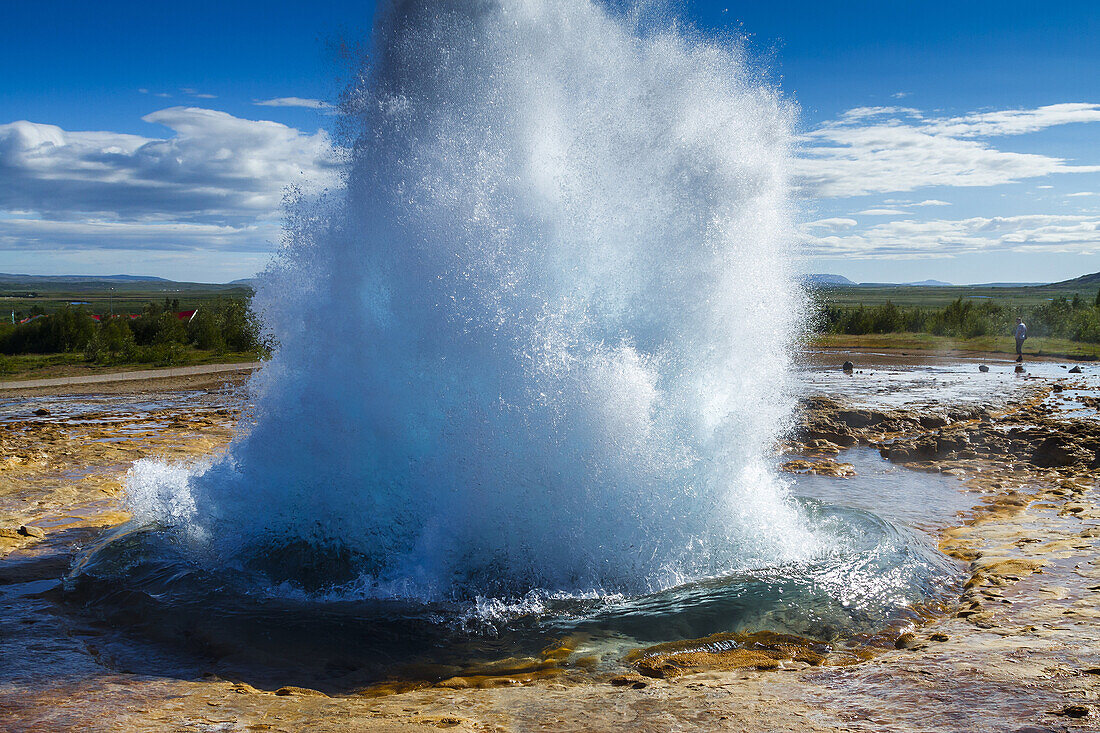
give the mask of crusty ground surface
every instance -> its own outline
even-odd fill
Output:
[[[65,572],[75,547],[125,518],[119,499],[124,472],[134,459],[148,455],[183,461],[222,451],[238,416],[230,410],[194,412],[177,410],[110,424],[49,422],[28,417],[0,427],[0,731],[421,731],[435,729],[478,731],[1029,731],[1096,730],[1100,704],[1100,554],[1100,519],[1095,470],[1089,463],[1092,427],[1068,424],[1045,412],[1037,391],[1028,405],[1013,414],[958,414],[947,426],[923,427],[920,414],[900,412],[870,416],[824,400],[810,406],[794,460],[818,460],[831,454],[829,437],[884,446],[886,455],[916,470],[950,471],[974,497],[976,509],[963,525],[943,528],[940,548],[967,565],[970,579],[958,605],[896,642],[902,648],[876,652],[866,661],[841,664],[799,653],[727,658],[639,650],[633,670],[606,680],[586,674],[566,650],[548,650],[543,658],[512,664],[504,674],[481,675],[389,694],[376,690],[331,697],[303,688],[260,690],[240,680],[184,679],[126,674],[102,663],[96,638],[79,634],[44,592]],[[1057,434],[1079,448],[1035,459],[1035,449]],[[1017,430],[1005,443],[996,437]]]

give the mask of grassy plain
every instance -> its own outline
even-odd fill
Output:
[[[84,355],[78,352],[47,354],[0,355],[0,380],[8,381],[80,376],[162,368],[214,364],[233,364],[257,361],[257,354],[252,352],[218,352],[190,347],[184,350],[172,364],[142,363],[132,363],[104,366],[88,362]]]
[[[879,305],[889,301],[899,306],[912,306],[942,308],[960,297],[978,302],[989,299],[1005,307],[1028,307],[1041,305],[1058,297],[1072,298],[1076,293],[1089,302],[1093,302],[1100,287],[1100,272],[1071,280],[1047,285],[1015,287],[962,286],[940,287],[891,285],[827,286],[815,286],[812,291],[814,298],[835,306]]]
[[[13,312],[28,316],[35,307],[43,313],[53,313],[69,303],[88,303],[84,306],[90,314],[140,314],[144,305],[150,302],[163,303],[164,299],[178,300],[180,311],[196,309],[221,299],[250,299],[253,292],[248,286],[150,281],[141,281],[133,283],[89,284],[77,283],[0,283],[0,317],[6,316],[8,320]]]
[[[811,347],[842,349],[850,349],[855,351],[878,350],[901,350],[915,352],[949,353],[953,352],[1003,354],[1007,356],[1015,356],[1015,342],[1011,337],[986,336],[964,339],[921,333],[858,334],[815,334],[810,343]],[[1035,337],[1028,339],[1024,348],[1025,358],[1036,357],[1061,358],[1090,361],[1100,359],[1100,344],[1081,343],[1064,339]]]

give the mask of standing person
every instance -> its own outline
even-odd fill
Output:
[[[1016,344],[1017,362],[1022,362],[1022,350],[1023,344],[1027,337],[1027,329],[1022,319],[1018,317],[1016,322],[1016,326],[1014,332],[1015,340]]]

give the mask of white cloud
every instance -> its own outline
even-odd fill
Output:
[[[67,131],[55,126],[21,121],[0,126],[0,167],[5,185],[0,188],[0,209],[32,211],[62,219],[110,218],[129,221],[168,217],[178,220],[219,223],[241,223],[278,211],[284,188],[293,182],[316,187],[334,183],[340,160],[325,132],[308,134],[275,122],[240,119],[223,112],[191,107],[173,107],[146,115],[142,120],[166,126],[173,134],[165,139],[106,132]]]
[[[1100,104],[1078,103],[1062,103],[1028,110],[1020,109],[971,114],[965,116],[935,120],[929,127],[939,133],[959,137],[986,137],[1024,134],[1059,125],[1100,121]]]
[[[145,116],[142,120],[167,127],[171,134],[164,139],[108,132],[68,131],[56,126],[23,121],[0,125],[0,222],[0,249],[97,247],[178,248],[238,248],[241,252],[270,247],[277,236],[283,194],[288,185],[299,185],[307,195],[338,182],[342,169],[342,156],[322,130],[311,134],[274,122],[241,119],[220,111],[191,107],[170,107]]]
[[[920,202],[911,204],[911,206],[923,207],[924,206],[948,206],[953,205],[949,202],[935,199],[929,199]]]
[[[1084,197],[1095,196],[1100,195],[1100,192],[1082,191],[1083,192],[1078,192],[1066,194],[1068,198],[1069,197]]]
[[[92,219],[84,221],[6,217],[0,219],[0,250],[61,250],[80,249],[164,251],[187,250],[270,251],[278,240],[280,229],[277,222],[269,221],[236,226],[168,221],[154,222],[117,221]]]
[[[811,256],[904,259],[939,257],[995,251],[1100,254],[1100,221],[1094,217],[1034,214],[1008,217],[975,217],[961,220],[893,221],[841,234],[817,235],[811,225],[803,226],[804,244]]]
[[[279,107],[295,107],[324,110],[332,109],[332,105],[320,100],[314,99],[294,97],[281,97],[264,100],[254,100],[253,104],[258,106]]]
[[[971,187],[996,185],[1058,173],[1100,172],[1100,165],[1073,165],[1063,159],[1044,155],[1002,151],[977,138],[1033,132],[1056,125],[1100,121],[1100,105],[1075,103],[1045,106],[1032,110],[1012,110],[933,119],[914,109],[899,107],[859,107],[844,113],[840,119],[825,123],[803,135],[800,159],[795,164],[796,179],[805,194],[811,197],[843,197],[881,193],[910,191],[929,186]]]
[[[802,225],[806,229],[813,229],[817,228],[835,230],[849,229],[853,227],[857,226],[858,222],[852,218],[835,217],[815,221]]]
[[[856,215],[877,216],[905,215],[907,212],[899,209],[885,208],[873,208],[857,212]]]

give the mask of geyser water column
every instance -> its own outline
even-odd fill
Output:
[[[136,516],[170,525],[207,561],[262,568],[272,579],[294,581],[303,555],[316,552],[343,592],[429,600],[552,594],[644,594],[703,577],[808,557],[815,544],[764,458],[788,415],[787,356],[802,308],[790,265],[792,236],[786,179],[791,142],[792,107],[750,69],[738,48],[648,23],[590,0],[412,0],[387,4],[379,13],[371,57],[346,94],[344,113],[355,132],[347,186],[328,207],[294,210],[282,250],[259,284],[256,304],[280,348],[252,383],[256,410],[223,459],[192,473],[137,466],[129,490]]]

